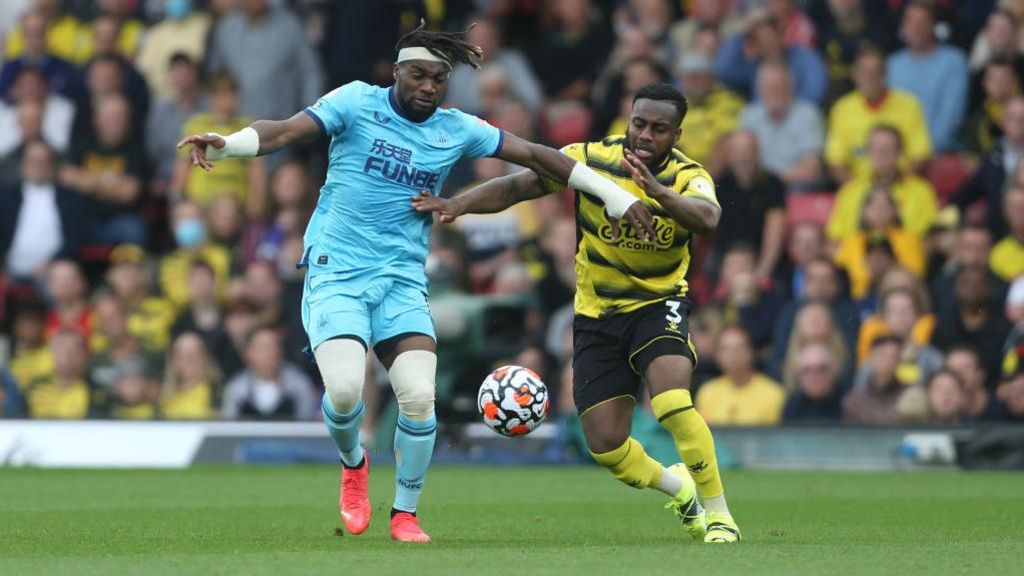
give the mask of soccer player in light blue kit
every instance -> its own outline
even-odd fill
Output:
[[[305,234],[303,264],[308,266],[302,304],[303,323],[326,388],[321,404],[325,423],[340,452],[342,474],[339,504],[346,528],[354,535],[365,531],[372,515],[367,486],[369,462],[359,442],[365,359],[371,345],[388,371],[400,410],[394,444],[397,464],[395,498],[391,514],[391,537],[400,541],[425,542],[431,539],[419,526],[416,510],[433,449],[437,426],[434,412],[435,334],[427,303],[424,268],[431,218],[412,209],[413,196],[439,193],[452,165],[459,159],[495,156],[584,191],[603,201],[610,218],[626,220],[640,235],[653,235],[651,214],[633,196],[585,166],[551,148],[528,142],[457,110],[439,108],[453,64],[461,62],[479,68],[481,49],[466,42],[464,33],[427,32],[422,24],[399,41],[393,86],[386,89],[355,81],[333,90],[306,109],[283,121],[260,120],[228,137],[213,133],[188,136],[177,147],[189,146],[192,163],[208,171],[219,158],[272,153],[292,143],[324,134],[331,137],[327,178]]]

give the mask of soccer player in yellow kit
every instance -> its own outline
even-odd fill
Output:
[[[727,507],[709,427],[694,408],[689,390],[696,357],[687,331],[690,306],[686,277],[693,233],[707,234],[716,228],[721,212],[711,178],[703,167],[672,147],[680,135],[687,105],[682,93],[666,83],[643,86],[635,96],[626,135],[566,146],[562,151],[636,196],[653,216],[653,221],[624,226],[608,217],[602,200],[576,189],[577,236],[573,395],[590,452],[596,461],[629,487],[657,489],[671,496],[668,505],[692,535],[710,543],[739,541],[741,534]],[[464,213],[496,213],[514,204],[560,190],[562,186],[527,170],[486,182],[448,201],[424,193],[412,199],[416,210],[438,213],[442,222],[450,222]],[[655,418],[671,433],[683,463],[666,468],[652,458],[630,434],[632,415],[641,381],[648,389]]]

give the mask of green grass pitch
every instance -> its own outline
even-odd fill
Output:
[[[326,467],[203,467],[180,471],[97,471],[0,469],[0,574],[146,574],[308,574],[323,575],[410,574],[474,574],[479,575],[596,574],[1021,574],[1024,549],[1024,476],[1015,474],[909,473],[728,472],[725,477],[730,503],[746,539],[737,546],[710,546],[691,541],[663,508],[660,495],[628,489],[597,468],[434,468],[430,473],[419,516],[435,541],[426,545],[395,544],[388,539],[387,509],[393,492],[392,469],[375,468],[371,477],[375,517],[367,534],[337,536],[337,469]]]

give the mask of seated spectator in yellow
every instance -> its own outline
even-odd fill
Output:
[[[742,97],[719,83],[714,73],[713,63],[709,57],[697,51],[690,51],[683,58],[677,67],[676,74],[688,103],[688,111],[682,123],[682,136],[677,144],[689,157],[703,164],[711,163],[716,148],[723,137],[737,127],[741,110],[745,103]]]
[[[59,332],[50,339],[50,347],[54,364],[52,373],[32,380],[24,388],[24,394],[27,400],[29,416],[33,418],[56,419],[81,419],[87,416],[90,406],[90,390],[85,378],[86,362],[88,355],[85,337],[76,330],[67,329]]]
[[[1006,282],[1011,282],[1018,277],[1024,275],[1024,187],[1014,186],[1004,193],[1003,206],[1003,213],[1008,226],[1008,235],[997,243],[992,250],[990,258],[990,267],[996,275]]]
[[[107,44],[111,44],[119,55],[130,59],[134,57],[139,46],[140,41],[145,31],[145,27],[142,21],[123,12],[128,3],[123,0],[98,0],[97,4],[100,14],[89,23],[83,26],[86,32],[82,48],[79,52],[80,62],[86,62],[96,53],[100,51],[97,47]]]
[[[160,413],[164,419],[185,420],[210,419],[214,416],[213,404],[215,392],[214,387],[219,381],[218,371],[213,363],[201,337],[196,332],[185,332],[177,337],[172,346],[160,399]]]
[[[865,297],[873,284],[872,280],[867,260],[868,245],[876,238],[884,238],[892,248],[896,260],[899,264],[919,276],[923,275],[925,267],[925,256],[921,237],[909,232],[900,225],[896,206],[888,191],[880,187],[872,190],[864,202],[862,209],[860,231],[842,240],[835,255],[835,262],[845,269],[850,280],[851,296],[858,300]]]
[[[221,193],[234,194],[248,208],[249,216],[261,216],[265,201],[267,177],[263,160],[259,158],[225,158],[217,162],[217,170],[207,171],[192,168],[187,152],[184,148],[179,154],[178,162],[169,188],[173,199],[185,197],[205,208]],[[229,134],[248,126],[252,121],[251,117],[239,115],[238,110],[239,95],[237,82],[229,73],[214,74],[209,83],[210,95],[210,111],[193,115],[182,128],[182,135],[210,132]]]
[[[189,302],[188,282],[192,264],[200,259],[208,263],[215,273],[217,294],[219,298],[223,298],[226,292],[231,272],[232,258],[230,251],[226,248],[208,241],[204,215],[200,207],[195,203],[183,200],[173,208],[171,223],[177,249],[162,258],[159,267],[159,285],[165,297],[179,309],[185,307]]]
[[[867,152],[870,165],[869,171],[859,175],[842,186],[837,194],[835,205],[827,227],[827,235],[834,240],[841,240],[858,232],[861,213],[861,207],[871,190],[880,186],[888,189],[898,208],[899,219],[908,232],[922,236],[928,232],[938,213],[938,201],[935,191],[929,183],[912,172],[901,168],[899,159],[903,146],[903,138],[898,130],[888,125],[879,125],[871,129],[867,141]]]
[[[58,0],[37,0],[31,13],[42,15],[46,21],[46,45],[50,53],[65,60],[73,62],[81,62],[80,55],[83,44],[86,40],[87,28],[72,15],[64,13]],[[24,25],[20,21],[7,33],[4,52],[4,60],[10,60],[21,56],[25,51]]]
[[[100,414],[108,418],[124,420],[151,420],[157,416],[155,400],[160,390],[157,383],[143,358],[132,356],[118,362],[114,380],[109,399]]]
[[[152,351],[162,351],[167,348],[170,336],[170,328],[176,317],[176,309],[172,303],[165,298],[152,296],[149,289],[149,276],[146,256],[142,249],[134,245],[120,245],[112,251],[109,258],[110,266],[107,271],[106,279],[114,295],[128,315],[128,330],[139,339],[143,347]],[[95,346],[103,343],[94,341]]]
[[[724,329],[719,336],[714,359],[724,373],[721,377],[710,380],[699,389],[695,404],[696,408],[710,425],[771,426],[780,422],[786,394],[782,385],[755,370],[755,359],[752,344],[748,335],[741,327],[733,326]]]
[[[834,179],[842,184],[854,176],[868,173],[870,166],[864,153],[869,134],[876,125],[883,124],[892,125],[898,130],[906,146],[901,149],[899,165],[912,170],[917,168],[932,155],[932,146],[925,117],[920,103],[912,94],[887,88],[885,56],[877,50],[865,49],[858,55],[852,75],[856,89],[836,101],[829,114],[827,136],[825,147],[825,160]]]
[[[857,342],[857,363],[862,362],[868,355],[872,342],[880,336],[894,334],[904,340],[919,345],[925,345],[930,342],[936,325],[936,318],[930,311],[926,293],[917,277],[904,268],[896,267],[885,275],[879,285],[878,292],[879,312],[869,317],[862,323]],[[905,297],[896,299],[889,304],[890,296],[897,292],[902,293]]]
[[[53,370],[53,358],[45,337],[45,330],[47,311],[44,302],[32,300],[19,305],[14,309],[12,330],[13,338],[13,348],[9,368],[20,389],[26,388],[29,382],[51,374]]]

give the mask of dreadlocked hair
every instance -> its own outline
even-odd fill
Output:
[[[472,24],[463,32],[449,32],[429,31],[425,30],[425,20],[421,19],[419,26],[401,37],[396,45],[395,50],[398,51],[407,47],[422,47],[427,49],[436,56],[445,60],[451,64],[464,63],[475,69],[480,69],[483,49],[470,43],[466,40],[466,35],[476,24]]]

